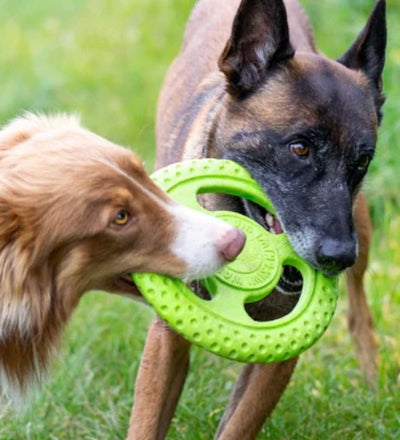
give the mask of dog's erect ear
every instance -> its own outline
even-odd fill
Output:
[[[386,30],[386,4],[385,0],[378,0],[369,18],[367,24],[351,47],[338,61],[347,67],[363,71],[370,80],[377,88],[380,93],[382,88],[382,75],[385,59],[385,53],[387,37]]]
[[[243,96],[257,89],[262,83],[273,68],[294,55],[294,51],[290,43],[286,11],[282,0],[242,0],[233,23],[232,33],[219,60],[219,68],[227,77],[229,93],[238,96]]]

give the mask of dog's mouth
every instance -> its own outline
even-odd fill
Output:
[[[284,232],[281,224],[278,218],[264,208],[250,201],[243,199],[244,207],[247,215],[257,222],[262,226],[269,232],[273,234],[280,234]]]
[[[248,216],[257,222],[272,234],[280,234],[284,232],[282,225],[278,218],[276,216],[259,205],[245,199],[242,199],[246,215]],[[288,295],[298,295],[302,292],[303,280],[301,273],[293,266],[284,266],[282,275],[276,287],[277,291],[280,293]]]
[[[142,296],[139,290],[136,285],[133,281],[130,273],[126,273],[118,276],[113,280],[113,285],[115,289],[117,292],[125,295],[138,297],[142,297]]]

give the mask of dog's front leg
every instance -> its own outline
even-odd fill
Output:
[[[297,357],[284,362],[271,364],[248,364],[244,366],[242,370],[234,390],[231,396],[229,405],[220,423],[215,439],[222,440],[251,440],[255,438],[261,429],[264,423],[266,418],[273,410],[286,387],[293,373],[297,361]]]
[[[372,229],[367,204],[364,195],[360,194],[356,201],[354,218],[359,244],[359,254],[355,264],[346,272],[347,278],[349,301],[349,326],[352,334],[355,347],[356,355],[363,371],[371,385],[376,386],[377,377],[378,351],[378,347],[374,332],[372,315],[367,300],[363,279],[368,263],[368,256]]]
[[[150,328],[146,342],[136,383],[134,399],[134,406],[132,411],[128,436],[128,440],[159,440],[164,439],[172,418],[188,371],[190,343],[172,330],[158,317]]]

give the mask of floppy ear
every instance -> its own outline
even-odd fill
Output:
[[[286,11],[282,0],[242,0],[233,23],[232,33],[219,60],[219,68],[225,74],[228,84],[228,92],[234,95],[243,96],[257,89],[262,83],[273,68],[294,55],[294,51],[290,43]]]
[[[18,215],[13,212],[12,205],[1,194],[0,199],[0,390],[17,402],[22,399],[20,395],[27,391],[30,386],[41,379],[46,371],[52,354],[57,346],[60,334],[66,319],[59,305],[60,300],[55,297],[54,279],[46,264],[41,264],[39,269],[31,268],[34,262],[30,242],[24,241],[22,224]]]
[[[18,231],[20,226],[18,217],[12,210],[7,201],[0,196],[0,250],[8,243],[12,241],[15,237]]]
[[[378,0],[372,12],[366,25],[356,40],[350,48],[338,61],[351,69],[355,69],[363,71],[370,80],[380,93],[382,89],[382,75],[385,59],[385,52],[387,39],[386,28],[386,4],[385,0]]]

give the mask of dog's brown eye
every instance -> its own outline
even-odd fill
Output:
[[[358,159],[357,166],[359,169],[363,169],[367,168],[370,162],[370,158],[367,155],[363,155]]]
[[[289,147],[291,152],[296,155],[303,158],[307,157],[309,154],[310,149],[309,146],[299,142],[297,142],[289,145],[291,146]]]
[[[127,224],[129,219],[129,215],[127,211],[125,210],[120,210],[117,214],[113,221],[113,223],[119,226],[123,226]]]

